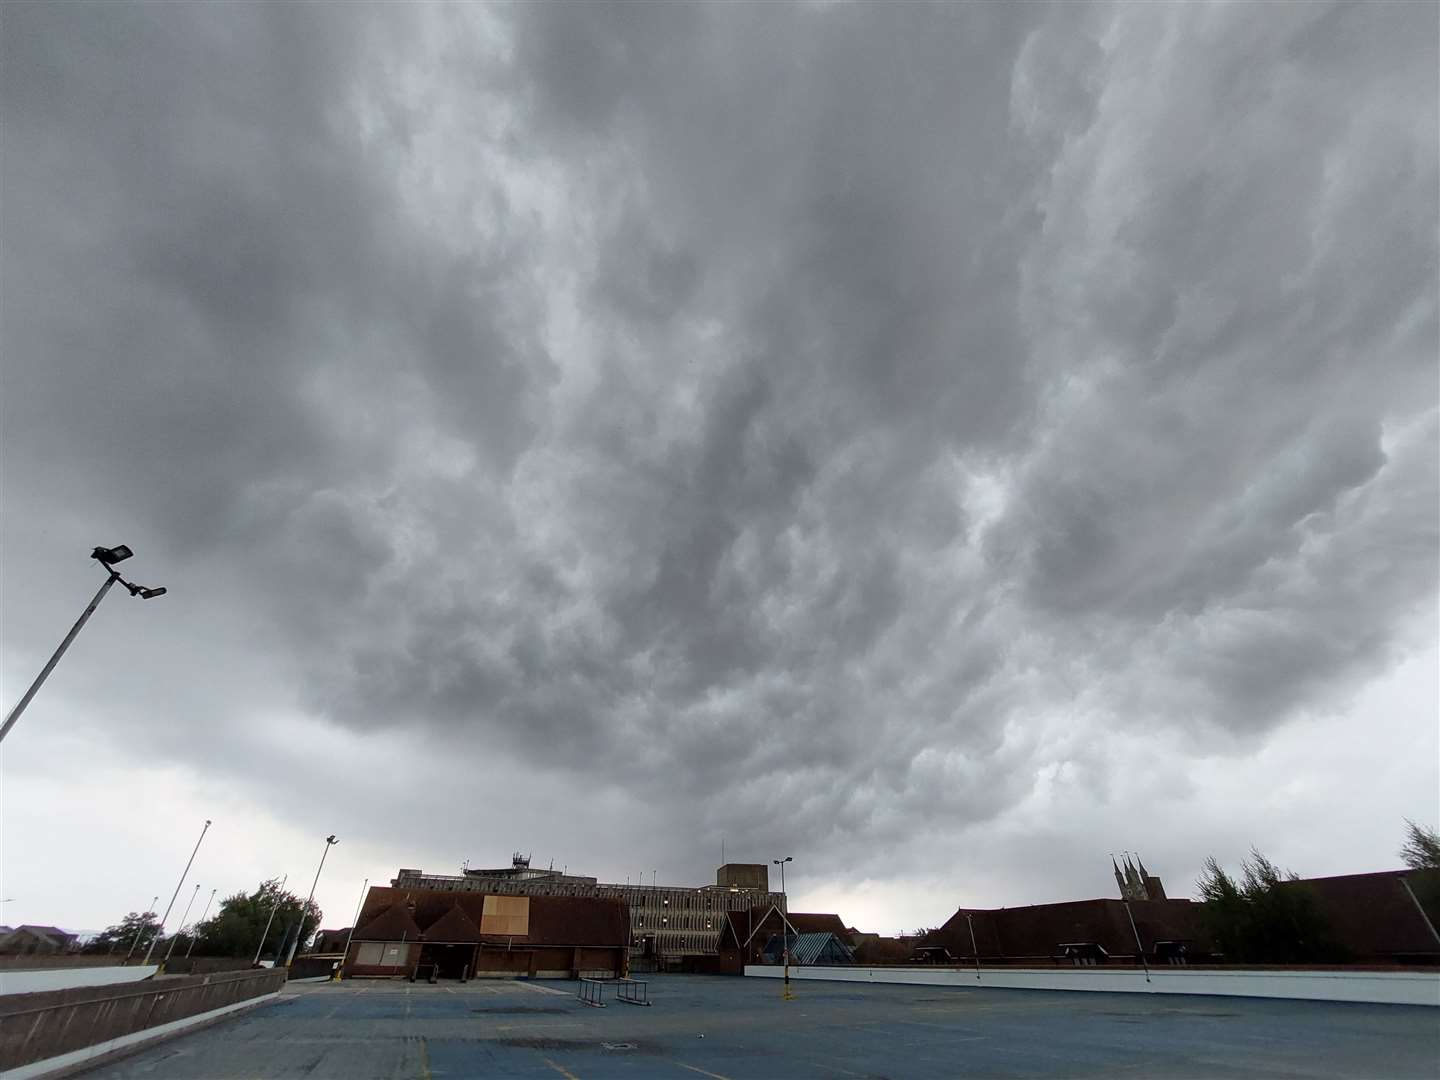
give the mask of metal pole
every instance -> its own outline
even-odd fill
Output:
[[[1127,899],[1124,904],[1136,941],[1137,945],[1138,954],[1145,972],[1145,977],[1147,984],[1151,982],[1150,974],[1142,943],[1138,931],[1131,909],[1130,903]]]
[[[286,968],[290,967],[303,934],[303,924],[323,867],[329,848],[338,842],[335,836],[332,834],[326,838],[326,843],[309,896],[300,912],[299,923],[295,939],[291,944],[285,963]]]
[[[257,948],[254,960],[251,967],[258,966],[259,960],[264,943],[269,931],[283,894],[285,885],[288,880],[288,873],[282,879],[281,885],[277,891],[274,903]]]
[[[340,966],[336,971],[335,980],[339,981],[342,969],[350,947],[368,887],[368,878],[366,878],[362,885],[360,900],[357,904],[355,916],[348,934],[344,954]]]
[[[157,934],[152,940],[141,964],[148,964],[156,943],[165,924],[186,878],[195,856],[202,841],[212,822],[208,818],[204,823],[200,836],[185,867],[172,898],[160,923]]]
[[[975,958],[976,974],[977,982],[981,979],[980,961],[973,924],[973,918],[970,913],[966,913],[966,917],[972,942],[972,949]]]
[[[1438,932],[1404,876],[1400,876],[1398,879],[1418,911],[1437,943],[1440,944],[1440,932]]]
[[[170,958],[180,935],[184,930],[189,912],[201,886],[197,884],[184,912],[180,926],[175,935],[171,937],[167,952],[160,966],[162,971]]]
[[[212,893],[202,914],[201,920],[196,924],[197,926],[203,924],[208,914],[210,907],[213,903],[214,898],[218,889],[212,889]],[[192,930],[191,939],[185,955],[187,958],[192,954],[195,941],[196,934]]]
[[[158,894],[152,898],[152,902],[142,915],[141,922],[124,961],[126,965],[130,960],[141,936],[148,924],[147,916],[153,916],[154,909],[158,901]]]
[[[0,741],[3,741],[46,679],[97,607],[108,591],[120,577],[119,573],[112,569],[106,580],[19,702],[9,713],[0,729]]]

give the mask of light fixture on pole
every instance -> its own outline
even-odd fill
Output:
[[[148,947],[142,964],[148,964],[153,951],[175,902],[187,876],[199,847],[213,821],[206,819],[199,838],[177,884],[175,891],[157,930]]]
[[[196,927],[203,924],[205,921],[218,889],[213,889],[201,918],[196,925]],[[193,928],[186,954],[187,959],[193,951],[196,939],[196,934]]]
[[[335,845],[338,841],[335,835],[331,834],[326,839],[326,843],[309,896],[301,910],[296,936],[289,949],[285,964],[286,968],[290,967],[304,931],[304,921],[314,894],[326,857],[331,846]]]
[[[288,874],[283,876],[281,884],[276,891],[271,911],[256,950],[255,958],[252,962],[252,967],[258,966],[263,946],[284,892],[285,885],[288,881]]]
[[[793,861],[793,857],[788,856],[783,859],[772,860],[772,864],[780,866],[782,890],[782,935],[784,943],[784,991],[782,996],[783,1000],[792,1000],[789,969],[790,965],[790,940],[791,928],[788,918],[788,896],[785,886],[785,864]]]
[[[90,555],[107,570],[107,578],[42,670],[0,726],[0,741],[4,740],[32,699],[112,586],[118,582],[124,585],[133,596],[149,599],[164,595],[167,591],[164,587],[154,588],[144,587],[124,580],[114,566],[133,556],[130,547],[122,544],[111,548],[95,547]]]

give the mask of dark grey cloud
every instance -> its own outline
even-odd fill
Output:
[[[315,748],[246,744],[262,715],[307,714],[361,745],[402,732],[442,784],[412,786],[375,830],[429,827],[454,791],[486,827],[526,828],[493,808],[533,778],[553,797],[577,784],[620,815],[645,816],[645,856],[698,877],[722,833],[739,849],[799,845],[838,876],[882,872],[882,856],[961,858],[975,828],[1015,828],[1051,790],[1084,790],[1109,807],[1139,746],[1172,738],[1197,756],[1246,752],[1345,703],[1433,634],[1437,557],[1436,11],[1426,6],[548,5],[428,7],[9,5],[3,24],[3,259],[5,573],[44,594],[68,580],[62,553],[113,536],[131,541],[174,591],[112,659],[77,657],[65,700],[108,717],[114,738],[278,792],[286,813],[306,813],[289,770]],[[10,584],[3,605],[8,681],[47,649],[57,615]],[[600,831],[590,855],[624,867],[635,844]],[[1090,842],[1031,822],[1035,853]],[[534,824],[555,845],[576,825],[545,813]],[[462,813],[443,835],[459,848],[475,841]],[[497,787],[470,790],[461,761]],[[1189,798],[1181,770],[1164,797]]]

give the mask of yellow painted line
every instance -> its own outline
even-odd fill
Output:
[[[432,1080],[432,1074],[428,1054],[428,1041],[422,1036],[420,1039],[421,1063],[421,1074],[422,1080]]]
[[[579,1080],[579,1078],[559,1064],[548,1058],[542,1056],[542,1060],[568,1080]]]
[[[675,1060],[674,1064],[691,1071],[713,1078],[713,1080],[732,1080],[732,1078],[681,1062]]]

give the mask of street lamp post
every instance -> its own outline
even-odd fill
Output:
[[[212,889],[211,895],[199,921],[196,926],[203,924],[207,916],[215,896],[218,889]],[[186,955],[187,959],[191,954],[196,940],[196,935],[193,929]]]
[[[356,913],[348,933],[343,957],[340,966],[335,970],[334,981],[340,981],[345,961],[348,957],[349,950],[363,905],[368,885],[368,877],[362,884],[360,900],[357,904]]]
[[[152,938],[144,958],[141,964],[148,964],[156,943],[164,928],[166,922],[185,880],[200,845],[212,822],[208,818],[204,824],[199,838],[177,884],[176,889],[161,921],[156,935]]]
[[[151,903],[142,916],[134,938],[125,959],[124,963],[128,964],[138,944],[139,939],[148,925],[148,917],[153,916],[154,909],[158,902],[158,894],[152,898]]]
[[[303,924],[315,891],[321,871],[330,847],[338,842],[336,835],[332,834],[326,838],[326,843],[309,896],[301,910],[295,939],[291,944],[285,963],[286,968],[290,967],[299,944],[301,936],[303,936]]]
[[[260,941],[257,945],[257,949],[254,960],[252,962],[252,967],[258,966],[263,946],[284,892],[285,885],[288,881],[288,874],[283,876],[281,885],[276,893],[274,902]]]
[[[791,929],[788,919],[788,896],[785,885],[785,864],[793,861],[793,857],[788,856],[783,859],[772,860],[772,864],[780,866],[782,890],[782,933],[784,944],[784,985],[783,1000],[792,1000],[790,985],[790,945],[789,938]]]
[[[197,896],[201,886],[197,883],[191,897],[183,914],[180,926],[171,938],[165,956],[161,962],[160,969],[162,973],[172,954],[179,937],[184,930],[188,916],[194,901]]]
[[[0,729],[0,741],[4,740],[34,696],[110,589],[117,582],[123,584],[133,596],[149,599],[163,595],[168,591],[164,588],[147,588],[124,580],[114,565],[134,555],[130,548],[124,544],[111,548],[95,547],[90,555],[107,569],[107,578],[37,677],[14,708],[10,711]]]

